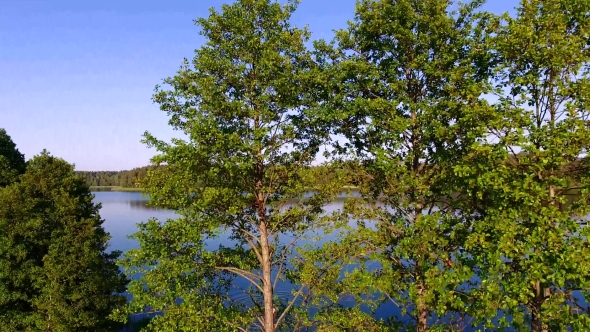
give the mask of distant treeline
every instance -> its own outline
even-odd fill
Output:
[[[149,165],[128,170],[114,171],[76,171],[75,173],[85,180],[90,187],[112,187],[135,188],[141,188],[139,181],[147,176],[148,170],[153,170],[163,166]],[[569,179],[574,182],[580,182],[579,174],[579,170],[586,169],[588,164],[586,160],[579,159],[571,163],[562,166],[563,170],[569,175]],[[323,183],[332,181],[336,174],[330,174],[335,168],[328,169],[323,166],[306,167],[313,172],[313,182],[317,183],[319,182]],[[342,162],[342,170],[348,171],[355,170],[360,171],[370,165],[364,164],[356,164],[351,161]],[[510,163],[516,162],[520,158],[526,157],[526,154],[520,153],[515,156],[509,157]],[[359,184],[356,178],[353,175],[346,184],[348,186],[358,186]]]
[[[155,170],[164,166],[159,166],[149,165],[128,170],[116,171],[75,171],[75,173],[83,179],[91,187],[112,187],[135,188],[141,188],[140,180],[145,178],[149,170]],[[305,168],[312,172],[313,183],[324,183],[332,180],[337,175],[329,173],[335,169],[328,169],[323,166],[314,166]],[[356,165],[355,167],[353,162],[342,162],[342,170],[347,169],[357,169],[365,165]],[[351,179],[347,186],[355,186],[359,184],[355,179]]]
[[[148,170],[156,169],[158,166],[149,165],[151,166],[146,166],[135,168],[131,170],[113,171],[76,171],[77,175],[84,179],[87,184],[92,187],[109,186],[131,188],[139,188],[138,181],[147,176]]]

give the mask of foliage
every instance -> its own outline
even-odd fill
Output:
[[[4,128],[0,128],[0,188],[8,185],[17,179],[18,175],[24,173],[26,165],[25,162],[24,155],[20,153],[15,144]]]
[[[465,319],[471,302],[464,294],[474,275],[471,265],[464,260],[461,246],[474,221],[471,214],[462,214],[456,209],[469,205],[457,191],[453,165],[460,164],[482,137],[487,124],[494,116],[493,110],[481,97],[490,90],[489,81],[494,62],[488,49],[491,29],[497,20],[490,14],[477,11],[482,1],[457,5],[454,12],[448,0],[406,0],[390,1],[364,0],[358,2],[355,19],[346,30],[337,32],[336,47],[324,42],[315,43],[328,83],[324,95],[330,105],[318,116],[336,134],[347,138],[344,144],[336,143],[336,151],[359,160],[358,171],[363,199],[349,199],[339,226],[348,230],[341,239],[315,251],[309,251],[301,268],[309,280],[324,279],[311,290],[322,295],[314,305],[325,306],[331,314],[318,316],[318,321],[327,329],[335,327],[368,330],[400,327],[392,312],[388,321],[373,321],[360,309],[362,304],[371,313],[383,302],[391,302],[402,311],[402,319],[419,330],[460,328],[469,322]],[[341,294],[356,295],[357,307],[345,309],[347,315],[338,314],[334,306]],[[353,227],[347,227],[351,218],[357,221]],[[353,263],[356,269],[344,268]]]
[[[460,330],[474,324],[479,329],[537,331],[590,330],[588,296],[590,276],[588,230],[579,224],[589,213],[588,148],[590,144],[589,91],[590,0],[522,0],[515,17],[497,17],[480,10],[484,0],[456,4],[448,0],[358,0],[354,21],[331,42],[317,41],[313,52],[305,48],[310,33],[289,23],[298,1],[240,0],[196,21],[207,42],[154,94],[154,100],[170,117],[169,124],[188,138],[165,143],[146,132],[145,143],[158,151],[151,166],[124,173],[78,172],[91,185],[145,186],[153,206],[174,209],[180,217],[165,221],[151,220],[138,226],[139,248],[129,252],[122,262],[130,276],[137,277],[128,288],[133,297],[128,307],[116,313],[121,320],[129,313],[158,312],[145,329],[158,331],[293,330],[309,328],[327,331]],[[65,230],[39,227],[41,221],[53,226],[73,204],[48,205],[73,187],[87,195],[87,189],[64,170],[61,187],[45,186],[39,171],[56,160],[42,154],[19,181],[0,191],[0,225],[6,240],[1,248],[4,286],[0,298],[6,327],[40,329],[36,322],[78,324],[71,311],[55,308],[66,302],[58,278],[85,270],[77,265],[74,271],[58,253],[70,249],[62,243],[78,243],[92,232],[54,242]],[[0,186],[10,184],[24,169],[24,159],[5,132],[0,132],[0,164],[11,173],[0,173]],[[343,212],[323,216],[322,206],[350,183],[358,187],[362,196],[347,199]],[[320,232],[337,234],[338,240],[293,251],[303,237]],[[337,136],[329,164],[311,165],[329,135]],[[292,298],[277,297],[278,284],[287,281],[296,285]],[[397,307],[383,320],[374,319],[384,303]],[[89,212],[82,220],[100,221],[92,205],[84,205]],[[214,248],[211,243],[225,236],[232,240]],[[99,310],[110,311],[109,296]],[[109,289],[120,277],[112,271]],[[113,256],[104,256],[103,264],[112,264]],[[354,298],[354,305],[346,305],[344,298]]]
[[[588,214],[588,163],[578,161],[587,153],[590,142],[588,101],[590,91],[588,66],[590,58],[588,43],[590,2],[570,0],[560,1],[536,0],[522,0],[516,17],[504,17],[505,23],[498,32],[494,45],[500,61],[497,71],[497,112],[502,118],[490,128],[488,144],[482,145],[478,154],[492,156],[489,160],[502,162],[485,162],[483,157],[477,162],[485,172],[478,173],[472,166],[457,168],[457,172],[476,181],[485,203],[483,219],[470,235],[466,246],[473,254],[482,270],[482,282],[486,287],[473,295],[480,297],[490,311],[502,310],[512,319],[500,323],[522,331],[588,330],[590,326],[586,299],[590,278],[590,266],[585,259],[590,251],[587,228],[579,226],[579,220]]]
[[[102,221],[98,213],[100,206],[92,202],[92,198],[87,185],[74,174],[72,165],[45,152],[29,161],[25,173],[19,181],[0,190],[0,330],[6,331],[112,331],[119,325],[106,318],[113,309],[124,304],[125,298],[118,294],[124,291],[127,282],[115,262],[119,252],[106,253],[109,236],[102,227]]]
[[[177,75],[164,81],[169,90],[158,87],[154,99],[170,117],[170,126],[184,132],[188,140],[177,139],[168,144],[146,133],[145,142],[160,152],[153,160],[154,165],[167,164],[166,168],[150,171],[142,185],[149,192],[152,205],[174,209],[181,217],[161,223],[154,219],[142,225],[135,236],[139,241],[140,249],[130,251],[123,262],[129,273],[141,273],[140,279],[132,282],[129,289],[133,296],[129,310],[136,312],[148,310],[162,312],[151,321],[148,329],[163,331],[203,331],[246,330],[257,325],[264,331],[293,330],[295,323],[289,311],[302,293],[303,287],[289,299],[277,298],[275,289],[290,267],[287,260],[294,245],[317,220],[328,194],[319,194],[305,200],[304,193],[313,182],[309,170],[324,137],[311,134],[306,112],[314,106],[306,83],[314,63],[304,44],[309,38],[308,31],[290,26],[289,20],[298,3],[294,0],[282,5],[270,0],[240,0],[217,11],[211,8],[209,17],[197,20],[206,42],[196,53],[190,64],[186,59]],[[215,249],[207,245],[222,234],[229,235],[233,241]],[[248,301],[239,301],[229,295],[229,291],[242,293]]]

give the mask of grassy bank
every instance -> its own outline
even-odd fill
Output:
[[[90,190],[93,191],[108,191],[129,192],[142,192],[145,190],[142,188],[122,187],[120,186],[90,186]]]

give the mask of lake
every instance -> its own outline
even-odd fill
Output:
[[[95,195],[94,201],[102,205],[100,212],[101,217],[105,220],[103,226],[111,235],[109,250],[118,250],[125,252],[138,246],[137,241],[127,237],[137,232],[137,223],[144,222],[151,218],[156,218],[161,221],[171,218],[175,218],[176,214],[173,211],[155,208],[147,206],[148,198],[144,196],[139,192],[128,192],[101,191],[92,193]],[[292,297],[292,292],[293,286],[287,283],[281,283],[274,292],[280,297],[284,299],[288,299]],[[342,208],[344,200],[339,199],[325,207],[325,211],[328,213]],[[399,313],[398,309],[388,305],[379,309],[378,316],[391,316],[392,310]],[[243,293],[235,292],[230,296],[241,301],[250,302]],[[223,235],[213,243],[209,243],[210,248],[217,248],[219,242],[225,241]],[[323,238],[324,242],[329,238]]]
[[[171,218],[175,218],[176,214],[172,211],[147,206],[148,198],[139,192],[98,191],[93,193],[95,197],[94,201],[102,205],[100,212],[101,217],[105,220],[103,226],[111,235],[109,250],[118,250],[125,252],[138,246],[137,241],[127,237],[137,232],[137,223],[144,222],[151,218],[155,218],[161,221]],[[330,213],[343,207],[344,198],[340,198],[324,207],[325,212]],[[227,244],[228,238],[222,235],[219,238],[207,243],[209,248],[213,249],[218,247],[219,243],[223,242]],[[324,242],[330,238],[323,238]]]
[[[152,208],[147,206],[148,198],[144,196],[139,192],[126,192],[102,191],[93,193],[95,197],[94,201],[102,204],[102,208],[100,212],[101,217],[105,220],[103,226],[111,235],[109,250],[118,250],[125,252],[138,246],[137,241],[126,237],[137,232],[137,223],[144,222],[151,218],[156,218],[160,220],[165,220],[169,218],[175,218],[176,214],[172,211]]]
[[[102,204],[100,214],[104,221],[103,227],[110,233],[111,238],[108,250],[118,250],[125,252],[138,246],[137,241],[127,237],[137,232],[137,223],[144,222],[151,218],[156,218],[161,221],[176,217],[174,211],[155,208],[147,206],[148,198],[139,192],[98,191],[93,193],[95,196],[94,202]],[[293,285],[286,283],[279,283],[274,293],[284,300],[292,298]],[[344,200],[343,198],[335,201],[325,207],[325,211],[329,213],[342,208]],[[244,294],[237,290],[230,293],[231,297],[244,303],[250,302],[249,298]],[[215,250],[221,242],[229,243],[227,237],[223,235],[213,241],[208,242],[208,247]],[[393,308],[383,308],[385,313]],[[238,286],[242,287],[247,286],[243,279],[244,284]],[[330,240],[327,237],[322,239],[323,241]],[[281,238],[281,241],[289,240]]]
[[[137,223],[144,222],[151,218],[156,218],[161,221],[171,218],[175,218],[176,214],[172,211],[150,207],[147,206],[148,198],[144,196],[139,192],[126,192],[102,191],[93,193],[95,196],[95,202],[103,204],[100,213],[101,217],[105,220],[103,226],[111,235],[109,250],[118,250],[125,252],[138,246],[137,241],[127,237],[137,232]],[[400,310],[389,301],[379,307],[376,313],[376,318],[384,318],[394,316],[400,317]],[[293,285],[286,283],[279,283],[274,293],[284,300],[292,298]],[[342,208],[343,206],[344,198],[343,197],[325,206],[325,211],[329,213]],[[237,291],[229,294],[231,297],[244,303],[250,302],[246,295]],[[228,241],[225,236],[222,236],[207,245],[212,249],[217,248],[219,243]],[[407,321],[408,317],[406,316],[400,320]],[[331,239],[329,238],[323,238],[321,242]],[[239,286],[242,287],[246,286],[246,284]],[[469,328],[464,331],[471,331]]]

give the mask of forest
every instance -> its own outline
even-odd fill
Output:
[[[112,187],[135,188],[139,188],[138,184],[140,180],[146,177],[149,170],[158,168],[154,166],[145,166],[132,169],[133,170],[113,171],[74,171],[79,176],[91,187]]]
[[[587,226],[590,209],[590,0],[521,0],[513,13],[495,14],[485,10],[485,1],[413,0],[357,0],[353,19],[330,40],[315,39],[306,26],[292,23],[300,1],[235,0],[194,21],[204,42],[172,74],[156,86],[152,99],[169,118],[168,124],[185,138],[164,141],[146,131],[142,142],[155,152],[149,167],[120,172],[75,172],[71,164],[44,151],[26,161],[6,131],[0,129],[0,331],[117,331],[134,315],[146,315],[142,331],[534,331],[589,331],[590,319],[590,230]],[[115,185],[142,188],[148,194],[150,207],[174,210],[174,219],[153,219],[137,224],[136,247],[124,253],[107,251],[109,236],[102,226],[99,205],[93,203],[90,186]],[[343,208],[329,210],[329,203],[339,200]],[[287,284],[288,294],[277,291]]]

